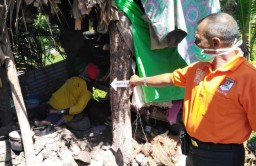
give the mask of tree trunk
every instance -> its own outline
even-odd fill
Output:
[[[112,148],[116,153],[116,160],[118,165],[126,165],[129,161],[130,156],[132,151],[132,132],[131,125],[130,104],[130,100],[129,88],[117,88],[117,92],[111,87],[110,94],[111,106],[113,126],[112,133],[113,131],[113,141]],[[128,20],[126,16],[121,16],[126,18],[122,24],[121,21],[115,22],[111,22],[109,27],[110,43],[110,80],[113,81],[116,77],[118,81],[120,80],[129,80],[130,76],[131,68],[130,69],[131,64],[131,60],[132,54],[127,42],[132,44],[131,35],[124,39],[123,36],[123,32],[130,31],[129,24]],[[121,25],[127,25],[126,27]]]

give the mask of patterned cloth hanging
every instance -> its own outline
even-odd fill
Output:
[[[198,61],[192,48],[194,44],[195,39],[194,35],[197,27],[198,21],[199,21],[203,18],[212,13],[220,12],[220,7],[219,0],[180,0],[181,2],[182,8],[184,12],[183,15],[185,19],[188,34],[184,40],[178,45],[178,51],[182,58],[189,64],[194,63],[192,62]]]
[[[151,45],[151,49],[158,49],[166,47],[174,47],[178,45],[187,34],[187,31],[184,18],[180,0],[174,0],[170,1],[162,0],[141,0],[145,13],[146,16],[149,21],[150,25]]]
[[[158,49],[166,47],[178,46],[178,51],[180,55],[186,62],[188,64],[192,63],[196,61],[195,54],[191,46],[193,46],[195,38],[194,39],[194,34],[199,20],[212,13],[220,12],[220,7],[219,0],[175,0],[171,1],[161,0],[141,0],[143,6],[145,11],[146,16],[151,24],[150,32],[151,36],[151,49]]]

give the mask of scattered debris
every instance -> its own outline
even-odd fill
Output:
[[[172,136],[168,135],[168,132],[165,133],[157,136],[153,138],[151,142],[147,142],[144,144],[139,144],[134,140],[133,148],[134,147],[133,153],[131,156],[131,161],[132,165],[136,165],[135,162],[139,165],[168,165],[173,166],[171,165],[176,165],[179,163],[185,163],[185,157],[181,157],[184,155],[182,155],[180,150],[180,146],[177,141],[178,140],[177,136]]]
[[[81,132],[75,131],[71,131],[65,128],[59,127],[55,127],[55,131],[42,136],[34,135],[33,138],[36,157],[42,166],[53,165],[61,165],[78,166],[82,165],[97,166],[109,165],[113,166],[117,166],[114,153],[111,148],[112,134],[112,130],[110,126],[95,125],[89,130]],[[156,166],[160,165],[177,166],[185,166],[186,156],[182,155],[178,141],[178,136],[174,136],[168,133],[168,131],[160,135],[154,136],[143,132],[143,130],[137,126],[138,128],[134,134],[133,145],[133,151],[130,158],[130,166]],[[25,159],[24,152],[12,150],[8,139],[0,139],[0,165],[18,165],[20,166],[25,165]],[[249,149],[246,141],[245,145],[246,153],[246,161],[245,166],[255,166],[255,153]]]

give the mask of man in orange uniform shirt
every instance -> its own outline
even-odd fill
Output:
[[[225,13],[212,14],[201,20],[195,33],[195,43],[194,50],[199,61],[188,66],[182,69],[178,69],[171,73],[167,73],[149,77],[141,78],[135,75],[130,78],[130,84],[131,88],[138,85],[150,86],[154,86],[158,87],[174,85],[186,88],[184,100],[183,117],[183,122],[186,130],[190,137],[190,146],[186,161],[186,166],[244,166],[245,154],[243,142],[247,140],[252,130],[256,130],[256,98],[256,69],[250,64],[246,60],[243,56],[243,52],[238,47],[241,43],[236,39],[239,35],[239,30],[236,22],[233,17]]]

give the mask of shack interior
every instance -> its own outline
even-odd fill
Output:
[[[10,27],[10,38],[22,94],[25,102],[28,118],[33,134],[34,147],[36,155],[36,159],[43,165],[117,165],[115,155],[111,153],[112,135],[111,117],[110,88],[110,50],[108,28],[107,26],[99,30],[99,25],[102,20],[101,13],[105,6],[95,5],[81,17],[74,18],[74,13],[72,13],[72,7],[73,1],[65,0],[61,2],[57,0],[51,1],[31,1],[31,3],[22,2],[22,13],[14,9],[11,15],[13,19],[8,20]],[[170,124],[166,118],[166,114],[167,108],[156,106],[148,106],[140,109],[140,114],[138,114],[136,108],[131,108],[133,140],[134,147],[130,163],[142,165],[184,165],[185,158],[179,150],[178,135],[181,129],[181,110],[178,114],[177,122]],[[42,105],[47,102],[53,92],[57,90],[67,79],[78,74],[81,69],[87,62],[92,62],[98,65],[101,71],[98,79],[90,84],[95,91],[95,95],[83,112],[88,116],[87,122],[80,121],[73,126],[48,126],[38,133],[33,130],[35,120],[42,120],[44,117],[40,114]],[[1,103],[8,103],[0,105],[0,111],[3,116],[0,117],[0,149],[5,149],[0,151],[0,164],[9,165],[26,165],[24,151],[18,144],[21,138],[13,142],[9,141],[10,137],[9,132],[20,130],[16,113],[7,79],[5,65],[1,65],[0,74],[3,86],[9,88],[0,88],[0,99]],[[248,164],[255,162],[255,156],[248,150],[246,159]],[[47,15],[49,22],[41,22],[37,20]],[[106,92],[103,98],[96,95],[100,91]],[[79,125],[86,125],[85,129],[80,130],[75,127]],[[150,122],[150,132],[145,128]],[[136,1],[137,4],[142,8],[140,1]],[[17,13],[19,20],[14,19]],[[57,63],[55,58],[61,58]]]

